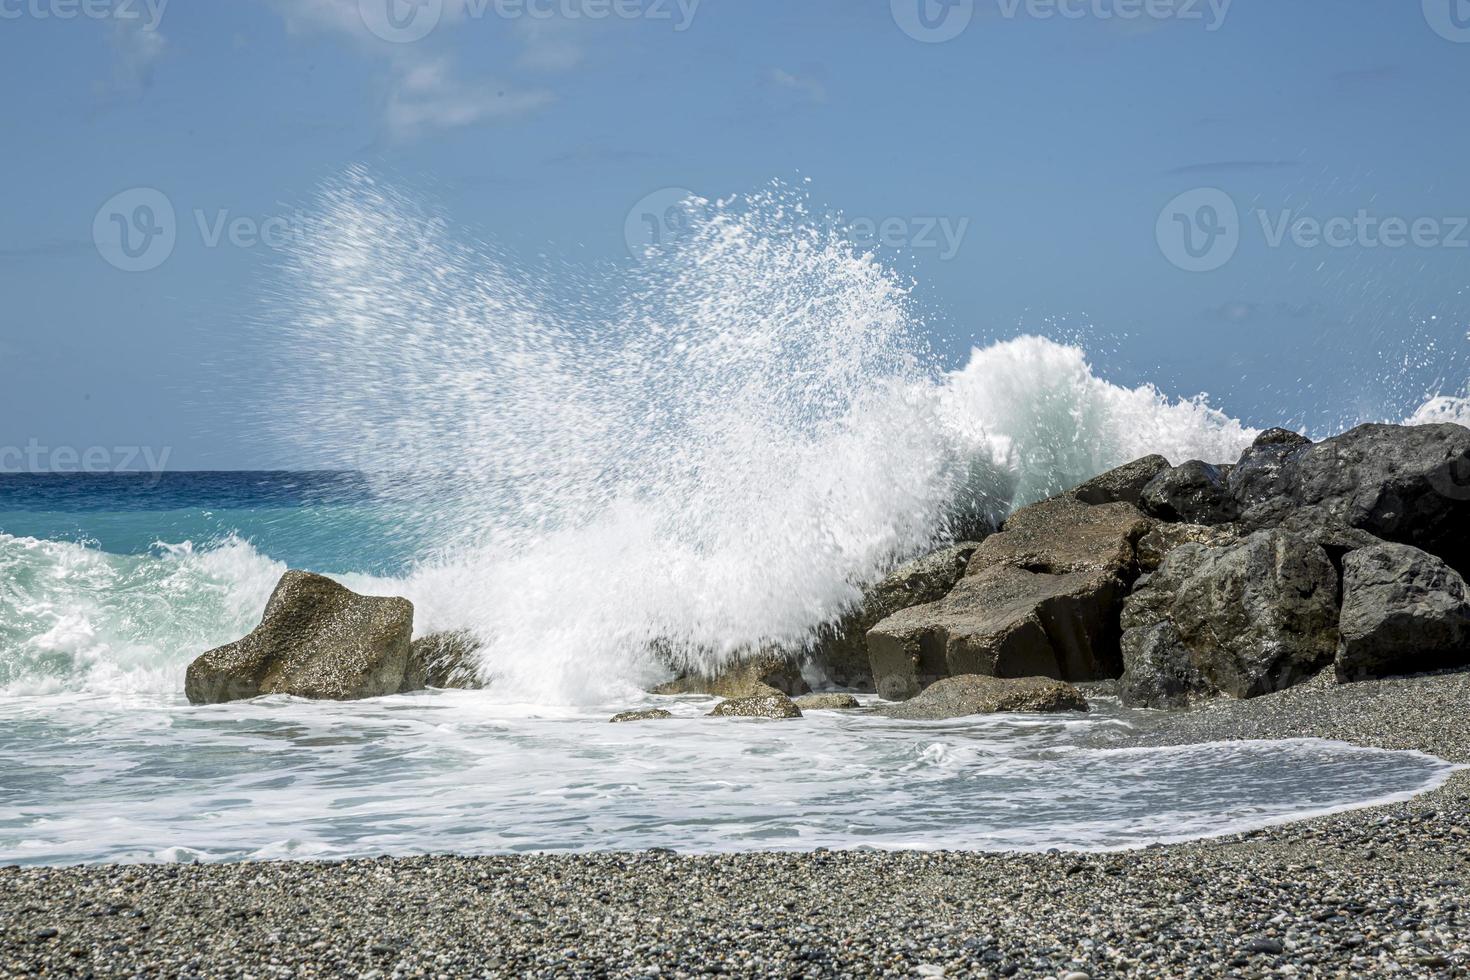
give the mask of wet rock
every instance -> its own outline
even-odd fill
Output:
[[[800,708],[789,698],[781,694],[739,698],[724,701],[708,714],[712,717],[745,717],[775,719],[797,718],[803,716]]]
[[[863,691],[874,690],[867,640],[867,632],[884,619],[905,608],[936,601],[945,595],[962,575],[971,556],[979,545],[975,542],[966,542],[947,547],[901,566],[867,591],[860,607],[820,633],[812,653],[813,664],[836,685]]]
[[[878,708],[875,713],[898,719],[933,720],[1003,712],[1042,713],[1088,710],[1088,704],[1082,693],[1070,684],[1043,677],[1005,678],[974,675],[959,675],[939,680],[911,700]]]
[[[1308,446],[1312,444],[1312,440],[1290,429],[1275,427],[1261,432],[1253,442],[1253,447],[1286,445],[1284,446],[1297,447]]]
[[[945,676],[965,674],[1011,677],[1044,676],[1069,680],[1090,680],[1116,676],[1121,671],[1117,618],[1123,587],[1118,577],[1105,571],[1054,575],[998,565],[967,576],[940,602],[904,610],[883,621],[869,633],[870,652],[879,695],[891,701],[909,698]]]
[[[854,709],[860,706],[858,700],[850,694],[840,693],[815,693],[796,698],[794,702],[802,711],[817,710],[839,710]]]
[[[1450,423],[1416,426],[1366,425],[1311,446],[1252,447],[1232,477],[1231,493],[1241,508],[1241,523],[1249,530],[1277,526],[1290,516],[1298,528],[1353,529],[1389,541],[1411,545],[1444,559],[1464,575],[1470,568],[1470,429]],[[1279,456],[1256,456],[1273,450]]]
[[[1104,473],[1080,485],[1070,492],[1069,496],[1083,503],[1094,505],[1113,503],[1124,503],[1140,506],[1143,489],[1156,477],[1170,469],[1172,464],[1164,457],[1159,455],[1150,455]]]
[[[1140,570],[1147,573],[1158,569],[1171,550],[1186,544],[1197,544],[1212,547],[1228,544],[1238,539],[1239,533],[1236,527],[1228,524],[1211,526],[1207,525],[1171,523],[1158,523],[1140,539],[1136,547],[1137,562]]]
[[[1142,493],[1142,510],[1150,516],[1166,521],[1210,525],[1229,523],[1237,517],[1238,508],[1227,483],[1225,471],[1220,467],[1197,460],[1193,460],[1160,474],[1145,487]]]
[[[1411,546],[1387,543],[1354,551],[1344,560],[1340,642],[1334,667],[1339,680],[1346,681],[1470,665],[1470,599],[1464,579],[1445,562]]]
[[[778,694],[785,696],[797,695],[810,692],[810,687],[804,679],[799,666],[794,659],[779,651],[766,650],[737,661],[713,676],[688,675],[655,687],[652,693],[663,695],[698,694],[737,699],[757,697]]]
[[[406,693],[426,689],[450,689],[477,690],[483,687],[479,676],[480,664],[478,655],[481,648],[479,638],[467,631],[453,631],[430,634],[412,642],[409,663],[401,690]]]
[[[668,719],[673,717],[672,713],[663,709],[648,709],[646,710],[635,710],[619,713],[610,719],[610,723],[625,723],[652,720]]]
[[[1210,548],[1192,544],[1173,549],[1157,572],[1142,580],[1124,605],[1122,651],[1125,667],[1123,687],[1138,704],[1167,707],[1183,685],[1187,693],[1200,693],[1197,676],[1181,664],[1185,657],[1208,687],[1241,699],[1287,688],[1316,674],[1333,659],[1338,641],[1338,582],[1335,570],[1323,549],[1285,531],[1256,532],[1232,545]],[[1153,704],[1149,692],[1161,692],[1165,704]]]
[[[212,704],[278,693],[324,700],[350,700],[396,694],[402,689],[411,653],[413,606],[407,599],[360,596],[326,577],[302,571],[287,571],[269,599],[261,624],[243,639],[200,655],[187,669],[185,691],[192,704]]]
[[[1135,544],[1155,524],[1129,503],[1113,503],[1094,506],[1061,495],[1018,510],[1005,521],[1001,531],[982,542],[970,559],[966,573],[973,576],[990,567],[1004,566],[1049,574],[1060,574],[1104,572],[1130,580],[1136,572]]]
[[[1125,706],[1155,708],[1184,708],[1197,699],[1215,695],[1218,691],[1199,670],[1172,622],[1165,621],[1124,633],[1123,657],[1127,666],[1119,684],[1119,696]]]

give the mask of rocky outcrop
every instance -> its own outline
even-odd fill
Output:
[[[708,715],[712,717],[742,717],[776,719],[796,718],[802,716],[802,712],[790,698],[780,694],[740,698],[723,701]]]
[[[794,702],[802,711],[817,710],[845,710],[858,708],[860,704],[856,698],[849,694],[843,693],[815,693],[796,698]]]
[[[1097,505],[1112,503],[1125,503],[1140,507],[1143,489],[1155,478],[1171,468],[1170,462],[1163,456],[1151,455],[1111,470],[1083,483],[1067,495],[1083,503]]]
[[[1158,571],[1141,581],[1124,606],[1122,620],[1123,691],[1130,704],[1165,707],[1194,694],[1217,691],[1242,699],[1283,689],[1315,675],[1333,660],[1338,641],[1338,583],[1336,571],[1322,548],[1285,531],[1255,533],[1235,544],[1212,548],[1188,544],[1171,551]]]
[[[483,687],[479,674],[480,666],[478,655],[481,648],[480,642],[475,635],[466,631],[432,633],[413,642],[401,693],[429,689],[448,689],[477,690]]]
[[[867,640],[867,632],[884,619],[903,609],[941,599],[962,575],[971,556],[979,545],[975,542],[966,542],[944,548],[899,567],[866,592],[861,605],[838,622],[821,631],[812,652],[813,665],[836,685],[863,691],[874,690]]]
[[[888,700],[906,700],[945,676],[977,674],[1009,678],[1036,676],[1084,680],[1115,676],[1122,665],[1118,650],[1117,608],[1123,592],[1118,578],[1105,572],[1051,575],[1000,565],[966,577],[940,602],[902,611],[875,627],[869,635],[870,652],[879,695]]]
[[[1231,475],[1231,493],[1240,509],[1240,522],[1249,531],[1288,523],[1293,531],[1330,546],[1336,539],[1344,552],[1373,543],[1362,535],[1413,546],[1444,559],[1464,575],[1470,568],[1470,429],[1450,423],[1419,426],[1366,425],[1314,445],[1271,444],[1251,447]]]
[[[243,639],[203,654],[188,666],[184,691],[192,704],[212,704],[275,694],[326,700],[350,700],[394,694],[402,690],[411,654],[413,605],[405,599],[360,596],[324,576],[291,570],[283,576],[269,600],[260,625]]]
[[[713,676],[692,674],[658,686],[651,693],[663,695],[697,694],[738,699],[780,694],[787,697],[807,693],[811,690],[794,659],[779,651],[768,650],[739,659]]]
[[[1238,539],[1239,533],[1234,525],[1206,525],[1166,523],[1160,522],[1140,539],[1136,547],[1137,564],[1141,572],[1151,572],[1157,570],[1170,552],[1179,547],[1188,544],[1197,544],[1212,547],[1229,544]]]
[[[672,718],[672,713],[663,709],[648,709],[622,712],[610,719],[610,723],[626,723],[651,720],[660,720]]]
[[[971,557],[965,574],[971,576],[997,565],[1056,575],[1076,573],[1105,573],[1130,579],[1136,564],[1135,544],[1154,524],[1127,502],[1090,506],[1066,496],[1058,496],[1018,510],[1004,524],[1001,531],[982,542]]]
[[[1470,599],[1464,579],[1443,561],[1409,545],[1381,544],[1355,551],[1346,557],[1343,569],[1343,601],[1340,626],[1341,638],[1334,667],[1339,680],[1346,681],[1470,665]]]
[[[1085,697],[1072,685],[1044,677],[1006,678],[975,675],[961,675],[941,679],[911,700],[878,708],[876,713],[892,718],[916,720],[935,720],[1002,712],[1043,713],[1090,710]]]
[[[1142,509],[1148,515],[1165,521],[1209,525],[1230,523],[1238,516],[1238,506],[1231,494],[1223,469],[1196,459],[1157,475],[1142,491]]]
[[[902,610],[875,626],[868,635],[869,654],[879,695],[892,701],[910,698],[942,677],[975,673],[1000,677],[1047,676],[1063,680],[1088,680],[1116,677],[1120,669],[1118,607],[1136,571],[1135,545],[1153,523],[1128,503],[1114,503],[1092,506],[1063,495],[1019,510],[973,552],[965,575],[942,600]]]

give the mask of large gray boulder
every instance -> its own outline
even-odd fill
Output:
[[[1069,496],[1083,503],[1097,505],[1112,503],[1125,503],[1140,506],[1143,489],[1156,477],[1170,469],[1172,464],[1164,457],[1159,455],[1151,455],[1106,472],[1083,483],[1071,491]]]
[[[1085,697],[1072,685],[1045,677],[1003,678],[973,675],[963,675],[941,679],[910,701],[879,707],[874,713],[897,719],[934,720],[1004,712],[1046,713],[1090,710]]]
[[[961,577],[971,556],[979,545],[975,542],[965,542],[947,547],[902,565],[866,592],[862,604],[839,621],[821,631],[812,650],[812,663],[836,685],[863,691],[874,690],[866,633],[883,620],[903,609],[941,599]]]
[[[1333,660],[1338,642],[1338,578],[1324,549],[1287,531],[1257,532],[1235,544],[1212,548],[1188,544],[1171,551],[1158,571],[1142,580],[1123,606],[1122,621],[1123,692],[1130,704],[1165,707],[1181,698],[1213,690],[1243,699],[1280,690],[1312,677]]]
[[[975,575],[996,565],[1058,575],[1077,573],[1108,573],[1129,580],[1136,574],[1135,545],[1154,524],[1131,504],[1119,502],[1093,506],[1063,495],[1019,509],[1006,520],[1000,532],[987,538],[972,554],[965,574]]]
[[[1464,579],[1445,562],[1411,546],[1385,543],[1352,552],[1344,561],[1340,640],[1335,666],[1338,680],[1346,681],[1470,665],[1470,599]]]
[[[1165,521],[1210,525],[1230,523],[1238,516],[1238,506],[1232,497],[1222,468],[1194,459],[1158,475],[1141,491],[1142,510],[1150,516]]]
[[[1080,572],[1056,576],[998,564],[964,578],[941,601],[904,610],[878,624],[869,634],[869,648],[879,695],[888,700],[906,700],[945,676],[977,674],[1009,678],[1040,676],[1071,680],[1090,680],[1117,676],[1120,669],[1117,617],[1123,586],[1117,577],[1107,572]]]
[[[1470,430],[1451,423],[1417,426],[1365,425],[1312,446],[1288,443],[1251,447],[1231,474],[1231,493],[1240,508],[1240,523],[1250,531],[1286,524],[1325,545],[1347,551],[1372,544],[1364,533],[1380,539],[1412,545],[1444,559],[1463,574],[1470,570]]]
[[[1240,537],[1237,527],[1229,524],[1215,525],[1204,525],[1160,522],[1140,539],[1136,547],[1137,562],[1141,572],[1148,573],[1157,570],[1171,551],[1186,544],[1196,544],[1213,547],[1232,543]]]
[[[278,693],[322,700],[350,700],[396,694],[403,688],[411,653],[413,606],[407,599],[360,596],[322,575],[290,570],[282,578],[270,598],[259,626],[243,639],[205,653],[189,664],[184,691],[192,704],[213,704]]]
[[[662,695],[698,694],[737,699],[777,695],[792,696],[808,693],[810,688],[794,658],[777,649],[764,649],[758,652],[740,657],[713,674],[693,673],[658,686],[651,693]]]
[[[964,577],[940,600],[899,611],[876,625],[867,635],[870,660],[878,693],[889,701],[909,698],[942,677],[969,673],[1003,677],[1045,676],[1063,680],[1091,680],[1116,677],[1121,670],[1117,621],[1121,600],[1136,573],[1135,545],[1153,524],[1129,503],[1088,505],[1064,494],[1018,510],[972,553]]]

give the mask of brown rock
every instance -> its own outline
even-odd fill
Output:
[[[939,680],[912,700],[879,708],[876,713],[898,719],[937,720],[979,714],[1006,712],[1035,713],[1090,710],[1083,693],[1071,685],[1048,678],[1002,678],[972,675],[960,675]]]

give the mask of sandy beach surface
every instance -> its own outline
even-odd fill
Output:
[[[1226,838],[1109,854],[888,853],[863,851],[688,856],[662,852],[573,856],[433,857],[325,863],[0,868],[0,973],[7,975],[181,976],[800,977],[1055,977],[1470,976],[1470,772],[1460,771],[1441,788],[1414,799]],[[1430,753],[1455,763],[1470,764],[1470,672],[1339,685],[1315,683],[1247,702],[1219,701],[1185,712],[1162,714],[1136,737],[1141,745],[1307,736]]]

